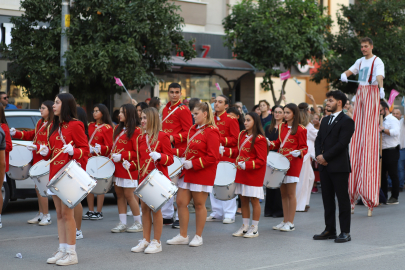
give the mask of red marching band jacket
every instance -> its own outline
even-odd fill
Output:
[[[54,161],[50,163],[50,172],[49,179],[51,180],[58,172],[61,169],[72,159],[77,161],[85,171],[87,163],[89,151],[88,140],[83,123],[76,119],[74,119],[68,122],[64,122],[60,124],[60,130],[62,134],[64,140],[68,145],[72,140],[72,144],[74,152],[73,156],[71,156],[67,153],[61,153]],[[60,136],[60,135],[57,129],[49,138],[49,154],[43,159],[51,159],[62,151],[64,143]]]
[[[93,122],[89,124],[88,129],[88,133],[90,137],[89,141],[89,145],[93,146],[94,147],[96,143],[100,145],[101,147],[101,151],[98,155],[107,156],[111,151],[111,150],[113,143],[113,128],[109,125],[107,124],[97,125]],[[89,153],[89,157],[95,156],[98,154],[94,153],[93,154]]]
[[[188,145],[186,148],[172,149],[179,157],[184,157],[188,160],[192,159],[193,168],[187,170],[183,168],[184,176],[184,182],[202,185],[213,186],[215,181],[217,165],[219,162],[219,156],[220,137],[218,127],[204,125],[198,129],[196,124],[190,128],[187,139]],[[200,133],[194,137],[194,136],[198,132]]]
[[[131,138],[129,139],[126,132],[119,137],[114,139],[114,143],[116,140],[117,142],[112,150],[111,155],[115,153],[121,153],[121,161],[117,162],[114,162],[115,168],[114,176],[121,178],[127,179],[131,179],[127,170],[122,166],[122,162],[125,160],[129,161],[132,165],[132,161],[136,161],[137,157],[136,146],[136,141],[137,137],[142,133],[140,127],[136,127],[133,134]],[[138,169],[129,171],[133,180],[138,180]]]
[[[33,152],[33,165],[42,160],[44,160],[44,157],[38,153],[36,152],[40,149],[40,145],[47,145],[49,149],[48,136],[48,134],[51,129],[53,124],[51,122],[47,129],[46,127],[47,123],[47,121],[43,122],[39,120],[36,125],[35,129],[31,131],[16,131],[16,133],[13,137],[13,138],[27,141],[32,141],[34,145],[36,145],[38,150],[31,151]]]
[[[215,123],[217,126],[219,130],[220,136],[220,144],[225,147],[231,148],[236,146],[238,142],[239,130],[239,124],[237,120],[233,116],[229,115],[225,111],[219,115],[215,115]],[[226,161],[234,163],[235,162],[235,158],[231,158],[230,156],[225,155],[221,156],[220,154],[220,161]]]
[[[250,149],[252,142],[252,138],[248,139],[248,140],[244,145],[244,143],[247,138],[247,131],[240,132],[237,147],[233,148],[225,148],[224,156],[229,156],[236,159],[236,166],[238,162],[246,161],[245,162],[246,169],[244,170],[237,166],[237,171],[236,175],[235,182],[238,183],[250,186],[255,186],[259,187],[263,186],[264,179],[266,170],[266,164],[268,151],[267,150],[267,141],[265,137],[261,135],[258,135],[255,140],[253,149]],[[241,146],[243,146],[241,150]]]
[[[170,135],[174,137],[174,146],[177,148],[186,148],[187,140],[187,135],[189,130],[192,125],[192,118],[191,113],[188,107],[182,104],[180,100],[176,103],[171,106],[171,101],[167,103],[162,112],[162,130]],[[166,118],[172,111],[177,110],[167,118]]]
[[[13,148],[12,143],[10,132],[8,125],[6,123],[2,123],[1,126],[1,127],[5,133],[6,145],[5,154],[6,164],[6,168],[5,172],[8,172],[9,170],[9,152],[11,152]]]
[[[174,163],[169,134],[163,132],[159,132],[158,140],[151,145],[150,145],[150,151],[146,140],[146,134],[138,136],[137,141],[137,152],[138,154],[137,159],[137,163],[135,160],[131,162],[131,169],[138,168],[138,165],[141,169],[139,171],[139,184],[145,179],[152,170],[156,168],[160,171],[169,179],[168,171],[167,167]],[[156,165],[149,155],[152,151],[153,152],[156,146],[157,142],[159,142],[155,151],[161,154],[161,159],[156,161]],[[150,160],[149,166],[144,174],[143,174],[145,167],[149,161]],[[150,137],[148,141],[153,141]]]
[[[290,163],[290,168],[286,175],[288,176],[299,177],[301,170],[303,162],[303,157],[307,154],[308,150],[307,141],[307,131],[305,127],[299,124],[297,131],[294,135],[290,134],[282,148],[280,148],[283,141],[284,141],[287,134],[290,129],[287,123],[283,123],[279,125],[279,136],[277,140],[270,142],[270,150],[278,150],[278,154],[286,155],[295,150],[300,150],[301,154],[300,156],[296,158],[291,155],[286,156]]]

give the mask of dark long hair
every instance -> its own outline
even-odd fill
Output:
[[[100,103],[101,104],[98,104],[94,105],[93,109],[97,107],[102,114],[102,116],[101,120],[103,124],[107,124],[113,127],[113,125],[108,109],[105,105]]]
[[[89,139],[88,128],[87,114],[85,110],[83,108],[79,107],[77,107],[77,112],[78,120],[80,120],[84,125],[85,129],[85,133],[88,139]]]
[[[282,109],[280,110],[283,110],[283,106],[279,105],[274,105],[276,106],[273,106],[271,110],[272,111],[271,115],[272,113],[272,117],[270,125],[268,131],[269,129],[270,134],[274,128],[275,128],[277,120],[276,122],[276,120],[274,116],[275,109],[280,108]]]
[[[160,104],[160,98],[158,97],[152,97],[149,103],[149,107],[153,107],[157,109],[158,109],[158,108]]]
[[[0,105],[0,123],[3,124],[4,124],[4,123],[8,125],[5,115],[5,110],[4,106],[0,103],[1,107]]]
[[[125,126],[127,130],[127,135],[128,139],[131,139],[132,135],[133,135],[135,130],[140,124],[139,116],[138,116],[135,105],[129,104],[123,104],[121,107],[123,111],[125,118],[125,122],[127,123],[121,122],[120,121],[114,132],[114,139],[118,136],[123,129]]]
[[[48,122],[45,128],[46,129],[47,129],[53,120],[54,116],[53,108],[52,107],[54,103],[54,102],[50,100],[45,100],[47,101],[42,102],[41,106],[42,105],[46,106],[48,110]],[[46,119],[42,118],[40,120],[40,127],[42,124],[45,120]]]
[[[244,124],[244,118],[242,114],[240,112],[236,107],[230,107],[230,109],[229,107],[227,111],[228,115],[230,113],[236,114],[235,115],[239,116],[239,119],[237,119],[239,124],[240,130],[241,131],[245,129]]]
[[[288,103],[290,104],[285,105],[284,109],[286,108],[290,109],[293,113],[294,116],[292,125],[291,130],[291,135],[295,135],[298,129],[299,121],[300,119],[299,114],[299,110],[297,105],[292,103]]]
[[[263,135],[261,136],[265,137],[265,135],[261,122],[260,118],[258,114],[254,112],[250,112],[245,116],[251,116],[254,122],[254,124],[252,130],[252,143],[250,149],[251,151],[254,147],[255,141],[258,135]],[[247,134],[247,131],[246,132]]]
[[[48,138],[57,130],[59,129],[59,126],[63,121],[68,122],[72,121],[75,118],[77,118],[77,105],[75,100],[73,96],[69,93],[62,93],[55,96],[61,100],[61,111],[59,116],[54,116],[52,129],[51,130],[48,136]]]

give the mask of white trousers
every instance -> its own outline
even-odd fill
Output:
[[[210,200],[212,209],[212,213],[209,215],[217,219],[223,219],[227,218],[231,219],[235,219],[235,216],[237,209],[236,197],[232,199],[227,201],[223,201],[219,200],[214,197],[213,193],[211,193],[210,196]]]
[[[161,212],[162,212],[163,219],[168,219],[173,218],[174,212],[174,207],[173,205],[175,196],[172,197],[172,198],[167,201],[165,205],[161,208]]]
[[[306,205],[309,205],[310,198],[313,185],[315,178],[315,177],[311,164],[311,159],[308,157],[304,162],[301,170],[299,178],[299,182],[297,183],[296,192],[297,206],[296,210],[299,211],[304,211]]]

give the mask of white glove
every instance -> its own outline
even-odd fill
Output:
[[[341,74],[341,79],[339,79],[343,82],[347,83],[348,81],[347,75],[344,73]]]
[[[302,153],[298,150],[293,150],[295,151],[290,152],[291,155],[296,158],[300,156],[301,154]]]
[[[94,149],[93,147],[94,151],[94,152],[99,153],[101,152],[101,145],[100,145],[96,143]]]
[[[26,148],[30,151],[37,151],[38,149],[36,145],[27,145]]]
[[[184,163],[184,167],[185,169],[189,169],[193,168],[193,165],[191,161],[187,161],[187,159]]]
[[[16,134],[16,129],[15,128],[11,128],[10,131],[10,135],[13,136]]]
[[[219,151],[220,155],[223,155],[224,151],[224,146],[221,145],[219,148]]]
[[[384,99],[385,97],[385,93],[384,88],[380,88],[380,99]]]
[[[181,160],[181,164],[183,165],[186,160],[186,158],[182,157],[184,158],[180,158]]]
[[[119,162],[121,159],[121,154],[118,154],[116,153],[112,155],[113,161],[115,162]]]
[[[238,166],[242,169],[245,170],[246,169],[246,165],[244,161],[242,162],[238,162]]]
[[[45,156],[47,156],[49,152],[49,150],[47,146],[45,145],[41,145],[40,148],[40,155]]]
[[[267,138],[266,138],[268,146],[271,146],[271,143],[269,139]]]
[[[90,154],[93,154],[94,152],[94,146],[93,148],[90,144],[89,148],[90,150]]]
[[[155,162],[160,159],[161,159],[161,154],[157,152],[151,152],[149,155],[154,161]]]
[[[122,165],[124,168],[125,169],[129,169],[131,167],[131,163],[129,161],[125,160],[124,161],[122,164]]]
[[[63,153],[67,153],[71,156],[73,156],[74,152],[73,150],[73,146],[70,144],[66,144],[68,145],[64,145],[62,149],[63,151]]]

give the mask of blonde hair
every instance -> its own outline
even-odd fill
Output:
[[[306,127],[310,121],[310,117],[307,111],[309,110],[307,109],[300,109],[299,112],[299,124],[304,125],[302,126]]]
[[[197,109],[203,112],[207,112],[207,117],[206,126],[211,125],[216,127],[216,126],[212,109],[211,105],[207,102],[201,102],[195,106],[195,109]]]
[[[151,145],[155,143],[157,141],[159,133],[161,129],[161,123],[157,109],[153,107],[148,107],[150,108],[147,108],[142,111],[146,116],[147,122],[145,130],[143,131],[144,135],[146,133],[152,140],[148,143]]]

